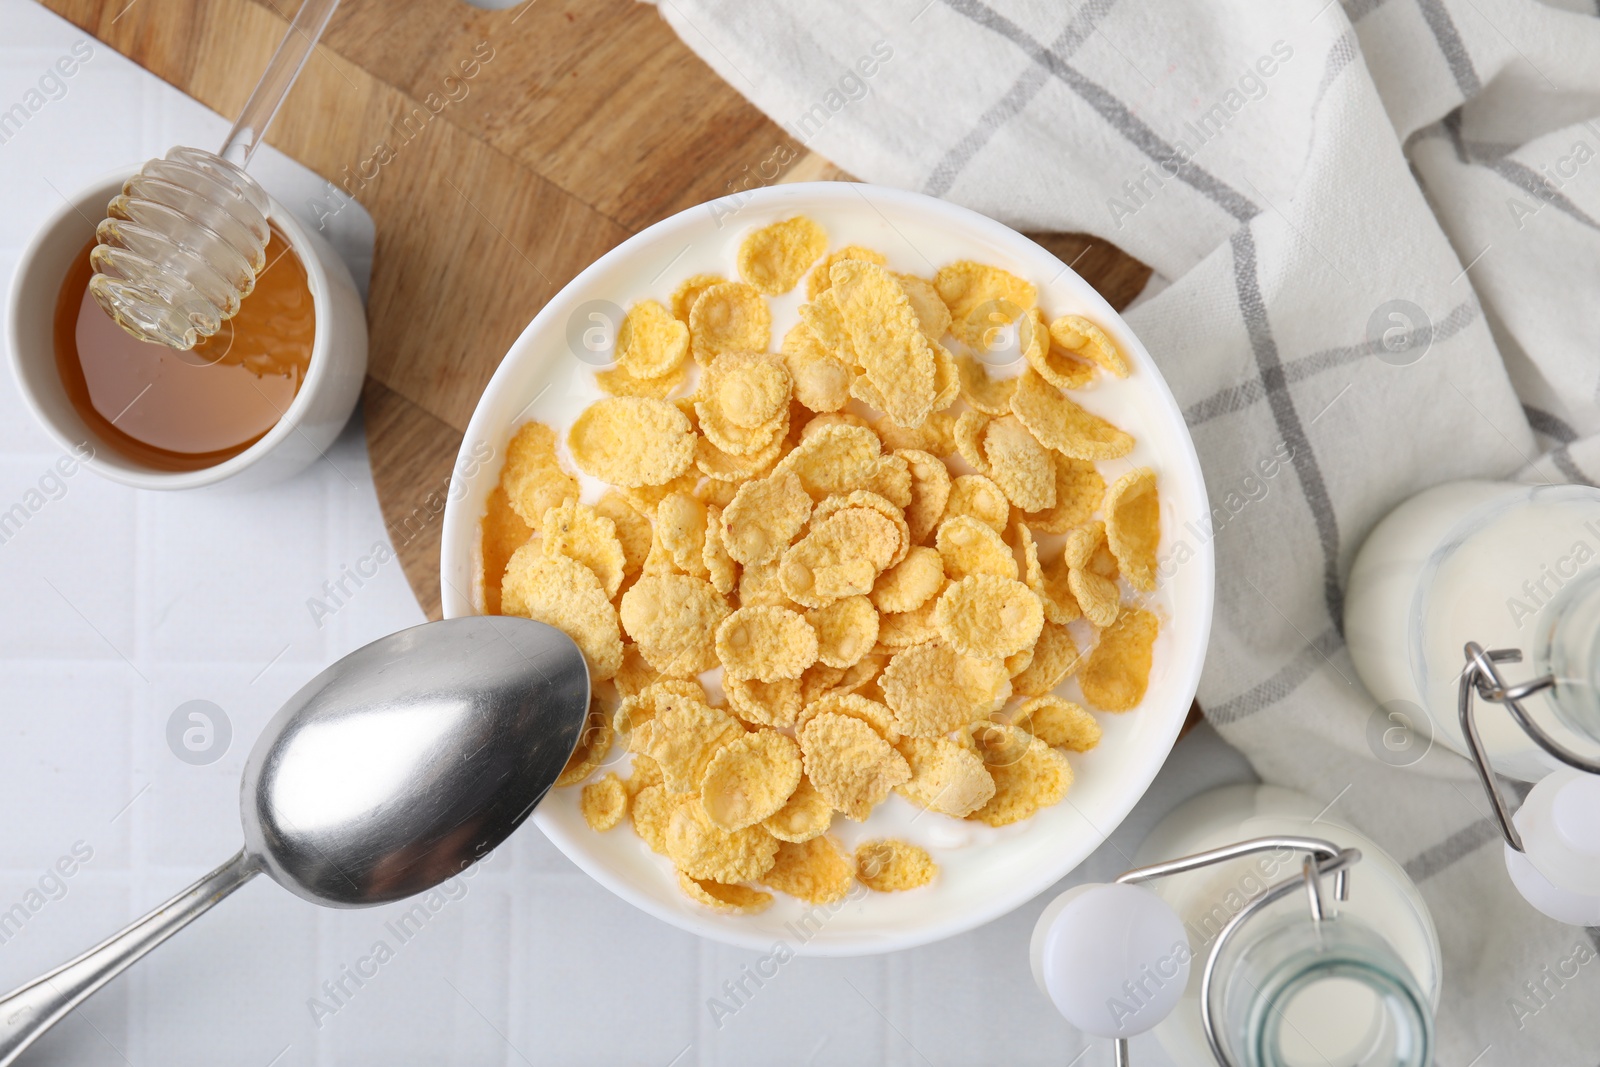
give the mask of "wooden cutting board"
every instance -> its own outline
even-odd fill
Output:
[[[584,267],[626,237],[677,210],[739,190],[775,160],[790,160],[775,181],[847,178],[746,102],[686,48],[650,5],[627,0],[534,0],[507,11],[485,12],[457,0],[345,0],[271,130],[268,141],[353,195],[375,218],[377,239],[368,312],[372,343],[363,411],[377,490],[398,556],[426,614],[439,618],[439,538],[443,492],[475,401],[512,341],[547,300]],[[42,0],[48,8],[223,115],[236,114],[286,29],[297,0]],[[1083,235],[1033,235],[1121,308],[1143,288],[1150,271],[1111,245]]]

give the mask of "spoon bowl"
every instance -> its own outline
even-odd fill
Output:
[[[331,665],[291,697],[267,725],[247,761],[241,784],[241,815],[247,851],[278,884],[315,903],[356,908],[398,900],[431,888],[486,855],[520,825],[556,779],[577,743],[589,702],[589,677],[574,643],[555,628],[513,617],[481,616],[413,627],[373,642]],[[541,712],[553,708],[578,710],[565,718]]]
[[[479,616],[425,624],[381,638],[336,662],[300,689],[269,722],[252,748],[242,780],[240,808],[246,846],[226,863],[105,942],[0,999],[0,1067],[8,1065],[43,1032],[122,970],[262,871],[297,896],[332,907],[361,907],[403,899],[436,886],[488,854],[524,821],[558,778],[586,723],[590,692],[588,669],[575,643],[552,626],[514,617]]]

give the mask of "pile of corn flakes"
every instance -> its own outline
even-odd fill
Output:
[[[1102,330],[1079,315],[1045,319],[1033,284],[996,267],[957,261],[928,279],[889,270],[884,255],[854,245],[828,253],[823,228],[801,215],[747,234],[737,254],[739,281],[701,273],[682,282],[666,306],[648,299],[629,310],[616,339],[614,366],[595,376],[606,396],[577,417],[564,442],[572,463],[610,488],[586,504],[549,427],[530,421],[516,433],[482,524],[485,610],[543,620],[573,637],[597,685],[588,728],[558,785],[583,784],[581,812],[597,832],[628,821],[649,847],[672,861],[684,894],[717,912],[758,913],[777,890],[813,904],[838,901],[858,882],[885,893],[926,886],[939,872],[926,850],[904,840],[869,840],[848,854],[828,832],[836,814],[861,822],[894,791],[928,811],[1003,827],[1062,800],[1074,778],[1065,752],[1094,748],[1102,733],[1093,714],[1052,692],[1074,671],[1085,700],[1100,711],[1127,712],[1144,697],[1159,620],[1121,595],[1154,590],[1160,509],[1153,470],[1132,468],[1107,487],[1095,463],[1128,455],[1134,438],[1068,397],[1103,373],[1125,378],[1130,366]],[[804,281],[810,299],[774,353],[767,299]],[[1027,365],[1019,377],[991,378],[987,358],[1002,343],[1019,347]],[[618,742],[632,755],[630,775],[597,774]],[[1068,627],[1082,618],[1097,636],[1083,652]],[[721,703],[709,695],[699,676],[720,669]]]

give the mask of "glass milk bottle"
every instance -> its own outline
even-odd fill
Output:
[[[1600,490],[1578,485],[1539,485],[1470,481],[1434,486],[1400,505],[1375,527],[1356,557],[1348,585],[1344,619],[1346,641],[1360,679],[1397,724],[1418,714],[1431,736],[1459,753],[1469,754],[1459,715],[1460,684],[1468,641],[1488,650],[1518,650],[1521,660],[1503,659],[1508,685],[1551,676],[1555,684],[1522,699],[1530,717],[1558,744],[1600,754],[1600,749],[1600,541]],[[1538,781],[1563,764],[1542,748],[1503,708],[1481,704],[1475,716],[1485,755],[1496,771],[1526,781]]]
[[[1122,875],[1114,885],[1077,887],[1052,902],[1041,916],[1032,944],[1035,979],[1059,1010],[1085,1033],[1118,1039],[1118,1064],[1129,1063],[1128,1038],[1151,1031],[1170,1060],[1181,1067],[1365,1067],[1428,1067],[1433,1055],[1433,1016],[1440,992],[1440,952],[1434,927],[1420,894],[1399,865],[1362,834],[1327,819],[1315,800],[1281,787],[1246,785],[1213,790],[1187,802],[1155,828],[1138,853],[1143,866]]]
[[[1393,722],[1412,717],[1437,739],[1473,761],[1505,841],[1505,859],[1512,884],[1533,907],[1561,922],[1585,926],[1600,922],[1600,675],[1600,490],[1584,486],[1457,481],[1428,490],[1403,503],[1377,525],[1357,555],[1347,593],[1344,630],[1357,672]],[[1498,772],[1536,783],[1514,816],[1496,779]]]

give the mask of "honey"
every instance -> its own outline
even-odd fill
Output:
[[[136,340],[115,324],[86,290],[93,271],[89,258],[95,242],[87,244],[68,269],[55,309],[53,336],[58,370],[72,405],[95,436],[107,446],[144,466],[164,472],[207,469],[244,451],[270,431],[289,408],[306,376],[315,336],[315,311],[304,265],[275,227],[266,250],[266,264],[252,292],[241,301],[240,310],[214,335],[186,352]]]

